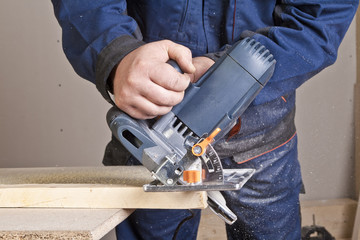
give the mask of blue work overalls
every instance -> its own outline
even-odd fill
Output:
[[[227,227],[228,239],[282,239],[291,240],[300,239],[299,193],[302,185],[300,169],[297,154],[297,140],[294,122],[295,108],[295,91],[300,85],[336,60],[337,50],[357,9],[358,0],[333,1],[329,0],[188,0],[95,0],[52,0],[55,14],[63,30],[63,49],[74,70],[82,77],[96,84],[99,91],[107,100],[111,101],[108,92],[112,90],[109,81],[110,72],[126,54],[148,42],[169,39],[190,48],[194,56],[207,56],[215,60],[233,43],[245,37],[251,37],[263,44],[271,51],[277,61],[276,68],[273,76],[241,118],[241,127],[239,133],[229,139],[225,138],[215,146],[222,159],[224,168],[235,168],[250,167],[256,169],[256,173],[240,191],[223,192],[228,205],[238,215],[238,222]],[[171,239],[176,233],[178,239],[195,239],[200,215],[199,210],[137,210],[125,221],[117,227],[118,239]],[[137,164],[114,138],[107,147],[103,161],[105,165]],[[176,229],[187,216],[193,216],[182,224],[177,234]]]

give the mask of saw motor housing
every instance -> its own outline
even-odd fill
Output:
[[[156,179],[166,186],[185,185],[190,184],[183,179],[184,172],[193,169],[197,172],[200,165],[204,165],[200,173],[200,184],[213,185],[225,180],[220,161],[216,161],[217,156],[211,157],[216,153],[210,148],[202,158],[203,164],[199,158],[193,157],[189,148],[218,129],[222,130],[211,140],[214,143],[228,133],[242,114],[271,77],[274,71],[276,61],[270,53],[264,46],[252,39],[246,38],[232,46],[197,82],[189,85],[182,102],[175,106],[172,111],[156,120],[136,120],[114,107],[108,112],[107,119],[109,126],[113,133],[135,158],[151,171]],[[170,60],[169,64],[181,71],[176,63]]]
[[[247,108],[271,77],[274,71],[276,61],[267,49],[257,41],[247,38],[235,44],[195,83],[189,85],[185,92],[183,101],[174,107],[171,112],[159,118],[148,120],[135,120],[125,113],[114,107],[110,109],[107,115],[107,122],[113,134],[135,158],[143,164],[153,175],[155,182],[144,185],[144,191],[207,191],[209,208],[227,223],[232,224],[237,220],[237,216],[226,206],[226,203],[219,190],[239,190],[254,173],[255,169],[223,169],[220,159],[211,144],[215,143],[227,134],[236,123],[238,119]],[[176,62],[170,60],[168,63],[181,72]]]

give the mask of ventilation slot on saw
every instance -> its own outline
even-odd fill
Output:
[[[126,130],[122,132],[122,136],[130,143],[135,147],[138,148],[140,148],[143,143],[142,141],[138,139],[135,135],[128,130]]]
[[[193,133],[188,127],[177,118],[175,117],[172,121],[172,123],[171,123],[174,130],[175,130],[181,135],[184,137],[191,136]]]

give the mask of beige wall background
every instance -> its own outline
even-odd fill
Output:
[[[105,121],[105,114],[110,106],[102,98],[93,85],[77,76],[63,54],[61,47],[61,32],[53,14],[52,6],[49,1],[35,0],[30,1],[22,0],[15,1],[3,0],[0,4],[0,150],[0,167],[96,166],[100,165],[105,146],[111,137]],[[339,57],[335,65],[327,69],[300,88],[298,94],[297,115],[296,120],[299,138],[299,154],[307,193],[302,199],[322,199],[348,197],[354,195],[354,152],[353,87],[356,80],[355,27],[354,22],[340,47]]]

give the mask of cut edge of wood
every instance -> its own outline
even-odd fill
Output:
[[[85,231],[72,232],[64,231],[53,232],[39,231],[30,232],[24,231],[0,231],[0,239],[14,240],[25,239],[51,239],[55,240],[72,239],[82,240],[97,239],[92,236],[91,232]],[[63,237],[66,236],[66,238]]]
[[[112,185],[108,185],[56,184],[45,184],[41,185],[0,185],[0,207],[22,207],[65,208],[122,208],[127,209],[140,208],[163,209],[203,209],[207,207],[207,196],[206,192],[169,192],[165,193],[155,192],[144,192],[141,187],[128,187]]]

